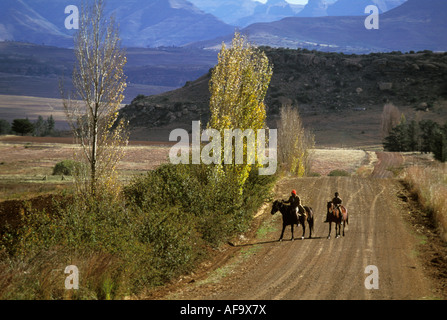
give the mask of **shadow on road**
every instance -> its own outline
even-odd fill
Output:
[[[277,240],[258,241],[258,242],[242,244],[237,244],[230,242],[228,242],[229,245],[233,247],[245,247],[250,246],[267,244],[272,243],[277,243],[280,241],[276,239]],[[294,241],[311,240],[326,239],[326,237],[313,237],[311,238],[303,238],[305,239],[298,238],[294,238]],[[282,242],[290,242],[293,240],[289,239],[283,239]]]

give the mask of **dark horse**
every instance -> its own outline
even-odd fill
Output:
[[[304,239],[305,233],[305,220],[309,225],[309,238],[312,238],[312,234],[314,223],[314,214],[312,208],[304,205],[305,212],[306,210],[305,215],[297,215],[296,211],[289,205],[285,204],[280,201],[276,200],[272,206],[271,214],[274,215],[277,211],[281,212],[283,219],[283,225],[281,235],[279,241],[281,241],[283,237],[286,226],[289,225],[291,226],[291,230],[292,236],[291,240],[294,240],[293,232],[294,228],[294,225],[298,225],[301,224],[303,229],[303,233],[301,239]]]
[[[340,205],[338,210],[330,200],[327,204],[328,219],[329,225],[329,233],[327,238],[330,239],[331,230],[332,222],[334,222],[336,226],[335,225],[336,233],[336,238],[340,237],[341,226],[343,223],[343,231],[342,235],[345,236],[345,230],[344,232],[345,227],[348,223],[348,214],[347,210],[344,206]]]

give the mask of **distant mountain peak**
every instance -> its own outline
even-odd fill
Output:
[[[248,35],[250,41],[260,46],[299,48],[305,48],[310,50],[344,52],[349,53],[362,53],[400,51],[404,52],[429,50],[436,51],[447,51],[447,21],[444,16],[447,11],[447,0],[409,0],[398,6],[380,15],[380,25],[379,30],[367,30],[364,24],[366,15],[363,6],[361,15],[353,16],[331,16],[310,18],[298,17],[290,17],[275,22],[254,24],[242,29],[242,33]],[[208,42],[200,43],[202,47],[214,48],[223,41],[227,42],[231,39],[229,34],[227,37]],[[344,3],[360,2],[364,0],[338,0]],[[399,2],[394,1],[395,6]]]
[[[176,9],[181,9],[198,13],[202,12],[200,9],[195,6],[190,2],[185,0],[166,0],[164,1],[168,1],[171,8]]]
[[[326,16],[327,14],[326,9],[327,11],[328,5],[327,1],[323,0],[310,0],[304,8],[297,16],[304,17],[311,17]]]
[[[339,0],[328,7],[327,10],[328,15],[333,16],[359,16],[364,15],[365,8],[369,5],[376,5],[381,13],[388,11],[403,4],[406,0]]]
[[[146,47],[169,46],[181,46],[191,42],[210,39],[234,32],[234,27],[224,23],[212,15],[204,12],[188,0],[106,0],[105,15],[115,14],[120,27],[121,38],[126,46]],[[0,0],[0,40],[14,40],[65,47],[73,46],[73,36],[74,30],[65,29],[64,21],[66,17],[64,10],[68,2],[52,0]],[[84,0],[71,0],[70,4],[76,5],[80,8]]]

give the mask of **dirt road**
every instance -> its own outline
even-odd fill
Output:
[[[320,177],[316,178],[287,179],[280,182],[276,191],[276,198],[285,199],[291,190],[296,189],[305,205],[312,206],[316,214],[315,238],[311,239],[300,240],[302,230],[295,231],[295,241],[290,241],[290,227],[286,229],[283,242],[277,242],[282,224],[280,214],[270,216],[271,204],[266,206],[258,219],[265,219],[263,224],[271,225],[270,232],[252,239],[242,240],[235,244],[240,250],[233,249],[232,258],[223,266],[203,277],[192,280],[186,280],[173,287],[162,299],[242,299],[246,300],[307,299],[419,299],[436,297],[433,291],[433,284],[424,271],[424,267],[418,258],[418,244],[422,241],[412,231],[404,216],[409,211],[398,199],[397,195],[401,187],[395,179],[343,177]],[[326,201],[330,200],[335,190],[339,192],[349,212],[349,224],[344,238],[335,239],[334,227],[330,241],[326,238],[328,234],[328,225],[324,222]],[[365,280],[371,273],[365,273],[365,268],[370,265],[377,266],[379,289],[366,289]],[[184,282],[192,282],[186,285],[180,285]]]

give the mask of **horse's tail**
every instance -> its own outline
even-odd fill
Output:
[[[308,211],[308,223],[312,232],[314,232],[314,214],[312,208],[312,207],[305,206],[306,211]]]
[[[312,231],[313,233],[314,231],[314,218],[313,214],[312,214],[310,227]]]
[[[348,220],[349,222],[348,209],[347,208],[343,206],[343,208],[345,212],[346,217],[345,221],[347,225],[349,224]]]

